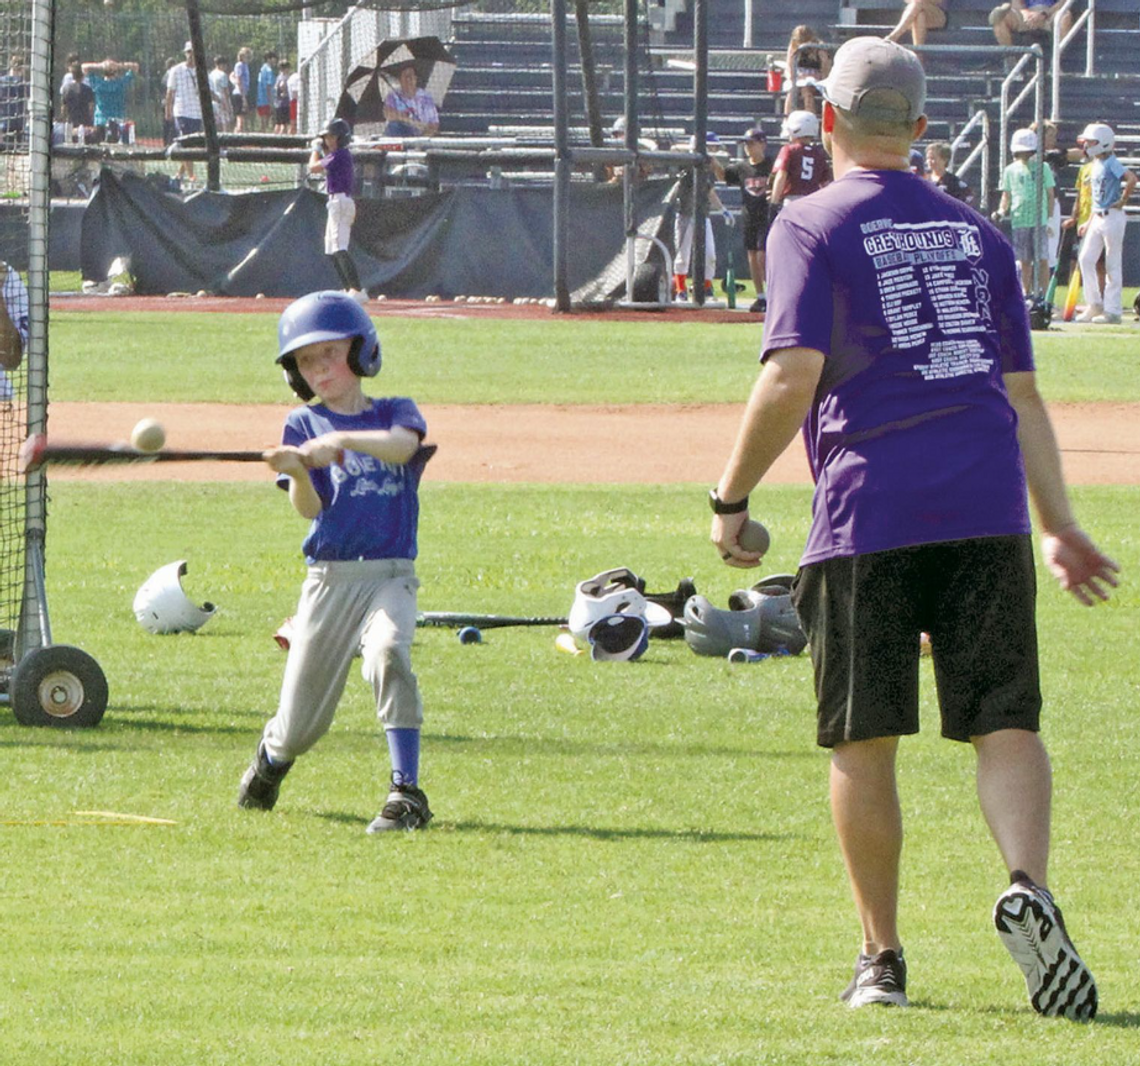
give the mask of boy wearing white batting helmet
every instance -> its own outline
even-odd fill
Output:
[[[1078,143],[1093,162],[1090,171],[1091,217],[1077,232],[1083,237],[1079,255],[1079,262],[1088,298],[1088,307],[1077,320],[1099,324],[1119,324],[1122,320],[1122,254],[1126,221],[1124,207],[1138,181],[1135,173],[1123,165],[1114,153],[1115,134],[1111,127],[1103,123],[1092,123],[1087,126],[1078,139]],[[1103,250],[1105,257],[1105,278],[1102,292],[1094,269]]]
[[[422,701],[409,656],[415,629],[418,582],[413,564],[417,554],[418,486],[430,452],[421,446],[427,425],[413,400],[402,397],[376,399],[364,395],[360,380],[378,373],[382,358],[376,330],[364,309],[346,293],[325,290],[300,298],[284,310],[279,323],[279,363],[291,388],[307,403],[288,414],[281,445],[266,451],[265,458],[297,512],[312,522],[302,548],[309,568],[297,609],[277,712],[265,728],[255,756],[241,782],[238,805],[268,811],[276,804],[280,784],[298,756],[309,750],[329,729],[354,655],[362,653],[364,677],[373,687],[378,718],[386,731],[392,769],[391,784],[384,807],[367,828],[368,833],[424,827],[433,815],[418,781]]]
[[[772,168],[773,180],[769,199],[771,207],[776,208],[808,195],[832,181],[831,162],[822,146],[816,142],[819,135],[819,119],[811,111],[792,111],[784,121],[781,131],[787,142],[781,149]]]

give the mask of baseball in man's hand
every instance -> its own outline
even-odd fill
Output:
[[[768,551],[770,544],[770,536],[766,527],[761,522],[749,519],[741,529],[738,540],[740,547],[745,551],[762,555]]]
[[[165,432],[163,426],[156,420],[152,418],[144,418],[137,423],[132,431],[130,439],[132,447],[141,452],[151,453],[159,451],[165,444]]]

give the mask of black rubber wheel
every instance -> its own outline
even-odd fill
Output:
[[[52,645],[30,651],[19,661],[13,674],[10,690],[11,703],[16,720],[22,725],[61,728],[93,728],[99,724],[107,707],[108,687],[104,673],[96,660],[78,648],[65,645]]]
[[[643,303],[669,302],[669,279],[663,272],[659,263],[655,262],[646,262],[636,267],[633,282],[633,302]]]

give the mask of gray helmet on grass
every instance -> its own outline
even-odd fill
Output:
[[[735,607],[727,611],[716,608],[703,596],[694,596],[685,605],[685,639],[692,650],[699,655],[724,657],[734,648],[743,648],[773,654],[782,651],[792,655],[801,654],[807,642],[787,591],[765,592],[749,590],[734,593],[729,603]]]

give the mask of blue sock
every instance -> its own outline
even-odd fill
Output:
[[[420,730],[414,728],[386,729],[392,769],[392,778],[394,783],[399,784],[415,785],[418,779],[418,771],[420,748]]]

